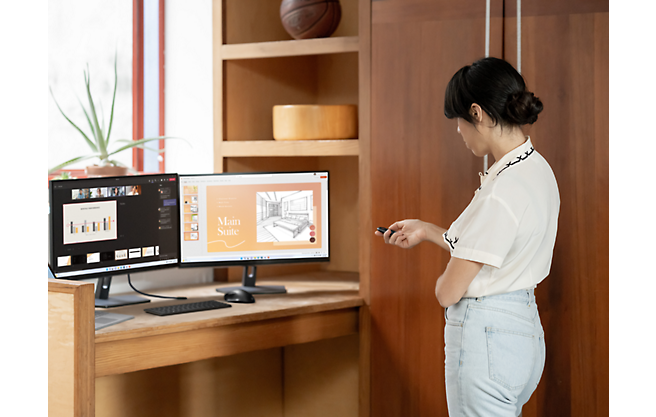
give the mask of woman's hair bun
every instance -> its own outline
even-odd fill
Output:
[[[495,125],[499,123],[502,127],[509,126],[531,124],[537,121],[538,115],[543,109],[542,102],[529,91],[521,74],[508,62],[498,58],[488,57],[479,60],[468,66],[463,67],[456,72],[448,84],[445,92],[444,113],[447,118],[461,118],[473,124],[474,120],[471,114],[471,106],[475,103],[479,105],[485,113],[489,115]]]
[[[538,119],[538,115],[543,109],[543,105],[539,98],[535,96],[532,92],[525,90],[524,91],[510,95],[507,102],[505,114],[507,120],[514,124],[522,125],[535,123]]]

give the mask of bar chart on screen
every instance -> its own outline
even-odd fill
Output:
[[[64,219],[63,228],[64,244],[73,244],[97,241],[117,239],[117,218],[116,201],[103,201],[105,202],[82,203],[70,204],[64,205]]]

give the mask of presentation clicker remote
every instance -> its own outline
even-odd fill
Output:
[[[378,231],[384,234],[388,229],[389,228],[382,227],[378,227],[377,230]],[[393,229],[390,234],[390,236],[396,232]]]

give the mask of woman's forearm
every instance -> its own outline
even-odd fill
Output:
[[[434,243],[446,250],[450,250],[443,238],[443,234],[448,230],[443,228],[442,228],[431,223],[426,223],[426,240]]]

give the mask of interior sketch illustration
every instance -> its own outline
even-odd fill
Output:
[[[313,191],[297,191],[263,192],[256,193],[257,215],[257,242],[265,242],[306,241],[310,239],[310,234],[313,218]]]

